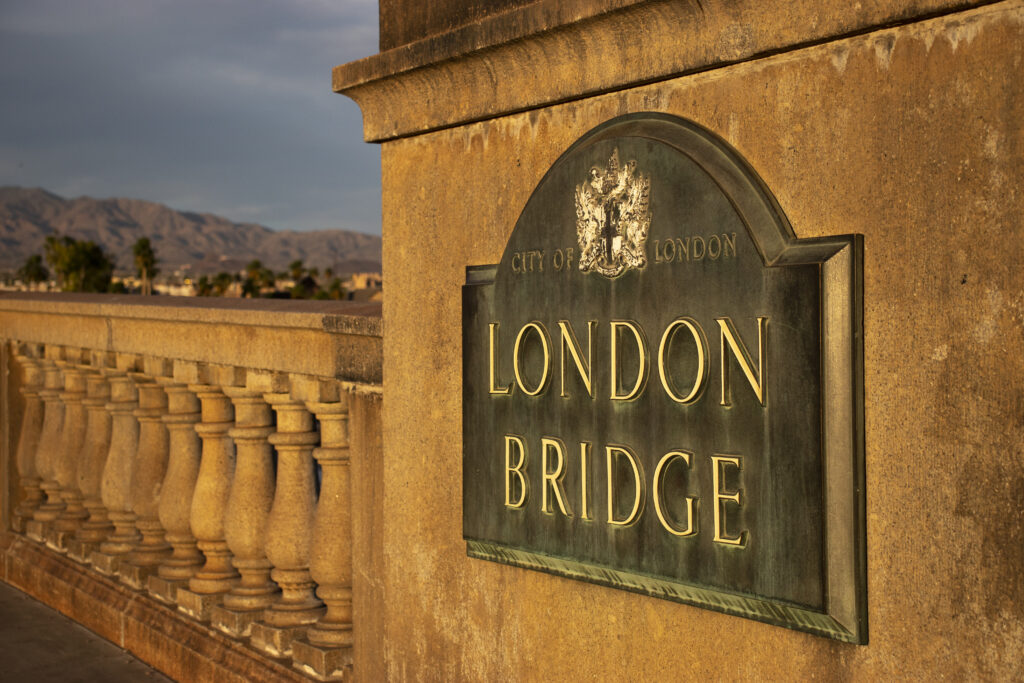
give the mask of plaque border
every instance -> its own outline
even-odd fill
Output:
[[[856,234],[798,239],[773,194],[745,159],[724,140],[694,122],[669,114],[646,112],[618,116],[590,130],[566,150],[552,166],[579,149],[615,137],[641,137],[665,144],[691,159],[711,177],[736,210],[766,267],[815,264],[819,265],[822,378],[822,444],[824,533],[823,544],[824,612],[775,600],[641,574],[549,555],[464,536],[468,556],[662,598],[860,645],[868,644],[865,440],[864,436],[863,235]],[[463,296],[463,312],[474,287],[493,286],[498,264],[467,267]],[[536,186],[546,182],[550,169]],[[470,368],[463,367],[463,383]]]

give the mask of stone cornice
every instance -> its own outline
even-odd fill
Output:
[[[382,379],[382,325],[380,303],[256,300],[112,295],[0,293],[0,336],[25,342],[68,345],[76,347],[254,369],[328,377],[359,384],[379,385]]]
[[[794,0],[785,4],[729,0],[600,0],[596,2],[543,0],[533,4],[335,68],[333,72],[333,91],[350,96],[362,108],[366,141],[381,142],[674,77],[985,4],[985,0],[871,0],[853,5],[842,0]]]

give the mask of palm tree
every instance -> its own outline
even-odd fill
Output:
[[[156,266],[157,259],[148,237],[142,237],[137,240],[133,247],[134,261],[137,273],[142,281],[142,295],[148,295],[152,293],[152,286],[151,279],[157,275],[159,270]]]

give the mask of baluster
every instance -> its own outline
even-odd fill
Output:
[[[47,536],[47,546],[60,552],[66,552],[66,540],[71,537],[88,514],[82,504],[82,496],[77,487],[77,469],[84,442],[87,420],[87,411],[82,402],[86,396],[87,356],[81,349],[68,349],[64,363],[64,391],[60,394],[65,406],[64,422],[59,453],[56,459],[55,475],[60,487],[60,494],[65,503],[65,508],[54,522]]]
[[[140,366],[140,357],[129,354],[117,354],[116,368],[107,370],[111,398],[106,407],[111,415],[111,443],[101,482],[101,499],[114,528],[108,536],[90,556],[90,561],[96,570],[109,575],[115,575],[120,562],[141,538],[134,524],[135,516],[131,509],[131,484],[138,447],[139,422],[133,413],[138,406],[138,391],[134,379]]]
[[[235,455],[233,443],[227,433],[234,425],[234,412],[231,402],[223,392],[222,387],[244,385],[245,375],[242,369],[209,366],[209,383],[189,384],[189,389],[197,394],[201,402],[201,422],[194,426],[202,441],[201,462],[193,497],[190,517],[191,527],[199,548],[205,556],[205,563],[189,581],[188,588],[178,588],[176,598],[180,610],[198,620],[209,620],[211,610],[237,582],[239,577],[231,562],[232,556],[224,537],[224,520],[234,469]]]
[[[166,532],[166,539],[172,548],[172,555],[164,559],[155,575],[149,577],[147,587],[151,594],[165,602],[175,605],[177,590],[188,582],[204,562],[191,530],[190,518],[192,502],[200,465],[201,444],[195,426],[201,418],[199,398],[183,383],[198,377],[198,364],[182,361],[174,361],[173,379],[164,380],[168,401],[168,413],[162,417],[168,431],[169,460],[158,507],[159,520]]]
[[[329,395],[330,401],[308,400],[305,406],[315,414],[320,425],[321,445],[312,452],[322,471],[321,487],[315,515],[310,565],[311,576],[318,583],[317,594],[326,605],[326,612],[319,621],[308,629],[305,638],[293,642],[293,662],[301,670],[312,670],[320,679],[343,678],[352,661],[353,630],[352,607],[352,535],[348,395],[342,393],[336,401]]]
[[[39,357],[42,350],[40,346],[35,344],[15,344],[11,345],[15,356],[22,368],[23,379],[20,391],[24,397],[25,402],[16,454],[16,462],[22,494],[21,499],[12,519],[12,525],[15,532],[24,533],[28,522],[43,500],[39,477],[35,459],[42,430],[44,408],[39,393],[43,386],[43,372]]]
[[[168,432],[162,418],[167,414],[168,400],[164,387],[156,380],[173,375],[172,361],[147,356],[142,363],[146,381],[138,383],[139,406],[133,413],[139,421],[139,443],[131,487],[130,500],[136,518],[135,524],[142,537],[119,568],[118,575],[124,583],[136,589],[144,589],[149,575],[153,574],[162,560],[171,554],[171,548],[165,537],[165,532],[158,518],[158,507],[168,459]]]
[[[87,413],[87,423],[85,441],[77,472],[77,484],[82,496],[82,503],[89,515],[77,530],[74,538],[67,540],[68,556],[82,563],[88,562],[90,556],[113,529],[101,497],[101,482],[111,443],[111,415],[105,407],[110,401],[110,386],[106,373],[116,367],[116,355],[110,352],[92,351],[91,364],[94,372],[87,376],[86,396],[82,401]]]
[[[264,612],[261,621],[252,624],[251,645],[273,657],[291,657],[293,639],[303,636],[307,626],[321,617],[325,608],[314,592],[315,585],[308,571],[315,502],[315,481],[312,451],[319,441],[312,416],[305,408],[301,400],[287,394],[269,393],[264,396],[277,413],[277,431],[269,437],[278,454],[278,467],[275,494],[266,532],[266,554],[273,566],[271,576],[282,589],[282,597]]]
[[[26,523],[26,532],[29,537],[44,544],[49,527],[64,509],[64,504],[59,495],[59,488],[54,469],[56,456],[59,450],[64,417],[64,404],[60,399],[60,394],[63,388],[63,378],[61,370],[56,361],[63,358],[64,351],[63,347],[47,344],[41,364],[44,375],[44,385],[39,394],[44,404],[44,417],[36,457],[36,464],[46,498],[35,511],[32,519]]]
[[[225,526],[225,538],[234,556],[233,564],[240,571],[241,581],[224,597],[223,604],[214,608],[211,617],[212,625],[235,637],[248,637],[253,622],[280,596],[280,589],[270,578],[271,565],[265,554],[265,531],[274,495],[275,480],[274,475],[273,449],[267,439],[274,430],[274,418],[270,407],[263,397],[263,393],[287,390],[287,376],[249,370],[245,387],[224,388],[235,406],[235,426],[229,433],[236,445],[236,468],[229,498]]]

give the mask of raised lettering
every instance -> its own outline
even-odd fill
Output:
[[[563,320],[558,322],[560,333],[560,360],[561,398],[570,398],[566,388],[566,350],[573,361],[590,397],[593,399],[591,363],[593,338],[598,321],[587,321],[588,337],[588,347],[586,357],[582,358],[582,352],[571,325],[568,321]]]
[[[664,497],[664,487],[663,473],[671,461],[678,458],[684,462],[689,469],[691,462],[691,453],[683,451],[670,451],[663,456],[657,465],[654,473],[652,491],[655,510],[659,520],[665,529],[676,536],[689,536],[696,535],[697,531],[695,519],[695,504],[697,499],[693,497],[686,497],[686,512],[687,526],[681,530],[670,524],[662,508],[661,502]]]
[[[511,393],[511,382],[502,387],[496,386],[497,372],[497,363],[496,359],[499,353],[498,342],[498,335],[499,323],[493,322],[489,324],[489,394],[505,395]]]
[[[731,392],[729,372],[729,359],[726,350],[727,346],[739,364],[743,373],[753,390],[760,404],[765,406],[764,386],[765,382],[764,365],[766,354],[766,334],[765,330],[767,317],[757,317],[758,339],[758,349],[757,370],[756,375],[753,369],[753,364],[746,346],[740,337],[731,319],[727,317],[715,318],[721,329],[721,406],[731,406]]]
[[[561,513],[566,516],[572,516],[572,512],[565,503],[562,485],[565,469],[564,447],[561,441],[555,438],[547,437],[542,437],[541,441],[542,453],[542,511],[546,513],[552,513],[548,493],[552,491]],[[548,472],[548,454],[552,449],[557,455],[557,464],[554,472]]]
[[[722,490],[722,466],[731,465],[741,470],[741,458],[737,456],[715,455],[711,457],[713,468],[712,476],[713,482],[714,512],[714,542],[742,548],[746,546],[748,535],[746,530],[740,532],[738,537],[725,536],[727,527],[724,505],[728,502],[735,503],[738,507],[742,507],[741,497],[742,493],[742,487],[734,492],[727,492]]]
[[[643,499],[643,479],[639,462],[634,454],[625,446],[607,445],[606,449],[608,524],[612,525],[625,526],[632,524],[639,516],[641,512]],[[634,499],[631,511],[623,520],[615,520],[614,493],[614,484],[615,460],[621,456],[625,456],[630,465],[634,480]]]
[[[672,322],[665,330],[660,341],[658,353],[658,364],[659,376],[663,387],[668,396],[674,401],[683,404],[692,403],[699,399],[704,389],[708,375],[708,351],[706,338],[702,329],[695,319],[685,317],[681,317]],[[690,332],[696,345],[697,353],[697,367],[694,380],[689,392],[683,396],[676,392],[672,379],[666,368],[667,358],[675,333],[680,327],[686,327]]]
[[[505,435],[505,506],[511,508],[520,508],[525,504],[528,493],[529,484],[522,471],[526,460],[526,448],[522,438],[514,435]],[[511,476],[516,476],[519,482],[519,498],[513,503]],[[518,460],[513,466],[512,461],[512,448],[518,450]]]
[[[541,322],[534,321],[523,326],[517,336],[514,347],[513,366],[516,382],[520,389],[526,395],[535,396],[539,394],[546,388],[550,375],[550,340],[546,329]],[[540,340],[543,351],[543,367],[541,378],[534,390],[528,390],[523,380],[520,364],[522,342],[526,333],[530,329],[534,330]]]
[[[580,449],[581,492],[581,518],[585,520],[589,520],[593,519],[589,506],[589,488],[588,483],[589,461],[589,456],[591,449],[591,444],[588,442],[580,442]]]
[[[610,359],[611,364],[610,379],[611,386],[610,395],[611,400],[630,400],[636,397],[641,393],[647,378],[648,356],[646,340],[639,325],[632,321],[610,321],[611,336]],[[619,367],[618,346],[619,328],[628,329],[632,334],[636,344],[639,356],[639,365],[636,379],[633,387],[626,394],[619,393]]]

